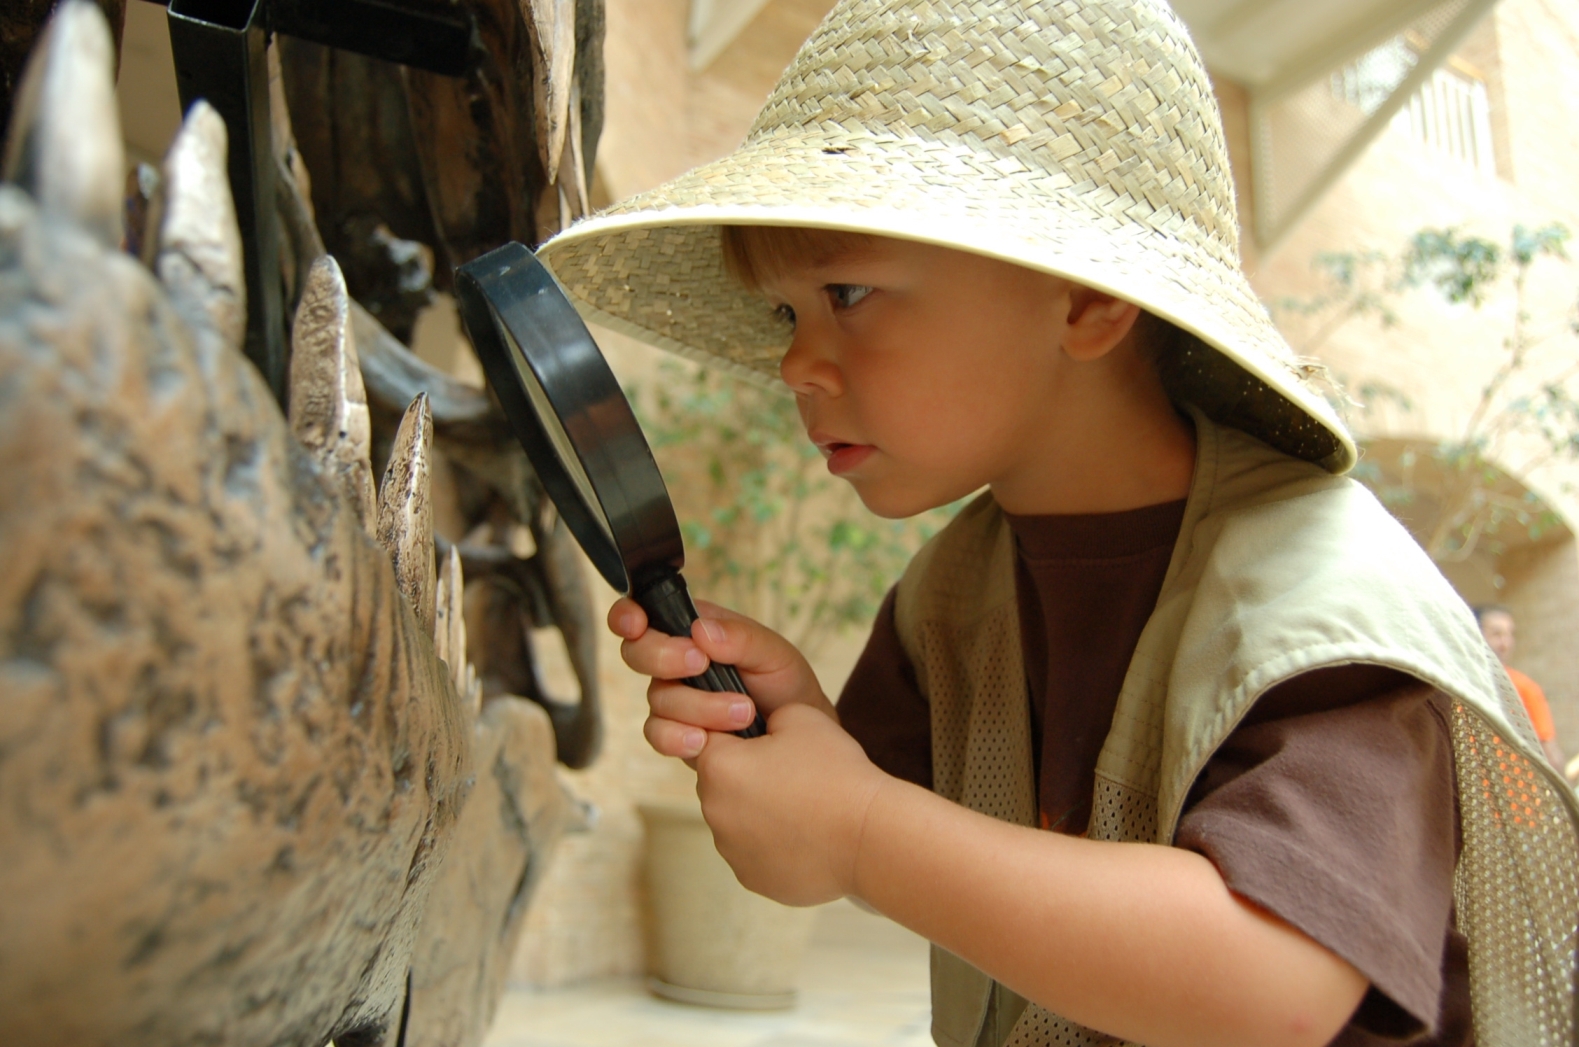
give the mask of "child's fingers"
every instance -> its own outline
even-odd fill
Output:
[[[639,637],[647,630],[647,617],[645,611],[633,600],[628,597],[620,597],[610,608],[607,618],[608,627],[615,634],[630,641]]]
[[[700,674],[708,667],[709,659],[690,638],[669,636],[649,628],[638,639],[626,639],[621,645],[621,656],[629,667],[640,674],[663,680],[682,679]]]
[[[706,745],[707,732],[697,727],[650,715],[644,725],[643,732],[651,747],[661,755],[689,760],[695,758]]]
[[[734,610],[707,600],[698,599],[694,602],[701,618],[720,619],[747,622],[754,622],[755,620]]]
[[[752,620],[733,613],[716,616],[711,613],[714,609],[710,607],[692,627],[692,637],[699,648],[715,661],[735,666],[742,671],[754,674],[768,674],[793,669],[800,663],[801,657],[794,645],[780,635]]]
[[[655,681],[648,689],[648,702],[651,713],[658,718],[712,731],[727,732],[739,730],[751,724],[756,714],[756,707],[749,697],[735,693],[721,693],[702,691],[678,684]]]

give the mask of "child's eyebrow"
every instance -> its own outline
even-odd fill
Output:
[[[817,253],[805,261],[806,268],[814,270],[838,265],[867,260],[877,253],[871,244],[863,242],[839,243]]]

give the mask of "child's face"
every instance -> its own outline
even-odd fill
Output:
[[[763,276],[762,291],[795,322],[794,338],[779,370],[795,394],[809,436],[827,458],[830,471],[850,481],[870,510],[886,517],[903,517],[951,502],[982,487],[1020,479],[1044,451],[1041,433],[1058,406],[1068,360],[1060,350],[1072,304],[1069,282],[1012,264],[931,245],[872,236],[818,259],[784,265]]]

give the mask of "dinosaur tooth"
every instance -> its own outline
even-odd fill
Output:
[[[556,182],[564,191],[568,206],[569,215],[572,220],[582,217],[590,212],[590,196],[587,182],[581,116],[581,99],[579,82],[572,81],[570,91],[567,137],[562,153]]]
[[[44,212],[73,221],[109,248],[121,243],[121,198],[125,161],[113,79],[116,57],[109,27],[97,5],[81,0],[70,0],[59,8],[42,35],[17,90],[9,134],[0,168],[0,178],[28,190]]]
[[[223,118],[203,100],[194,102],[164,161],[165,204],[154,268],[178,312],[200,337],[217,339],[220,345],[239,351],[243,343],[246,319],[243,255],[226,165],[227,137]]]
[[[470,704],[469,684],[473,674],[466,658],[466,636],[463,607],[464,580],[460,557],[455,547],[451,546],[439,574],[437,588],[435,642],[439,655],[449,667],[458,694]]]
[[[335,477],[364,527],[372,534],[377,517],[371,465],[371,421],[350,319],[350,299],[341,269],[333,257],[324,254],[315,261],[309,271],[293,325],[290,370],[289,416],[292,432],[329,475]]]
[[[146,163],[138,163],[127,174],[123,204],[124,233],[122,243],[122,249],[152,268],[164,204],[164,190],[162,177],[156,168]]]
[[[571,89],[575,63],[575,23],[576,5],[574,0],[537,0],[529,5],[530,14],[525,19],[534,53],[532,64],[536,74],[534,102],[540,132],[538,138],[540,160],[546,172],[558,172],[568,130]]]
[[[431,636],[435,625],[435,575],[432,508],[429,476],[433,434],[431,413],[426,392],[416,396],[401,419],[380,488],[376,538],[391,557],[398,585],[422,628]]]
[[[434,650],[437,657],[453,670],[452,655],[450,647],[450,632],[448,626],[448,613],[449,583],[444,564],[437,569],[435,604]]]

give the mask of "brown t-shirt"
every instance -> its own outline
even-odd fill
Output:
[[[1458,845],[1455,791],[1445,696],[1401,673],[1366,665],[1309,672],[1268,692],[1213,756],[1188,795],[1174,843],[1211,859],[1232,890],[1303,931],[1363,972],[1373,987],[1333,1047],[1408,1044],[1460,1047],[1471,1043],[1466,950],[1452,923],[1452,885]],[[1084,516],[1008,517],[1017,542],[1017,588],[1037,761],[1038,799],[1043,825],[1064,832],[1083,833],[1089,817],[1095,765],[1107,733],[1127,666],[1159,593],[1185,507],[1177,502],[1127,512]],[[931,787],[930,713],[896,635],[891,592],[839,701],[840,719],[880,768],[918,784]]]

